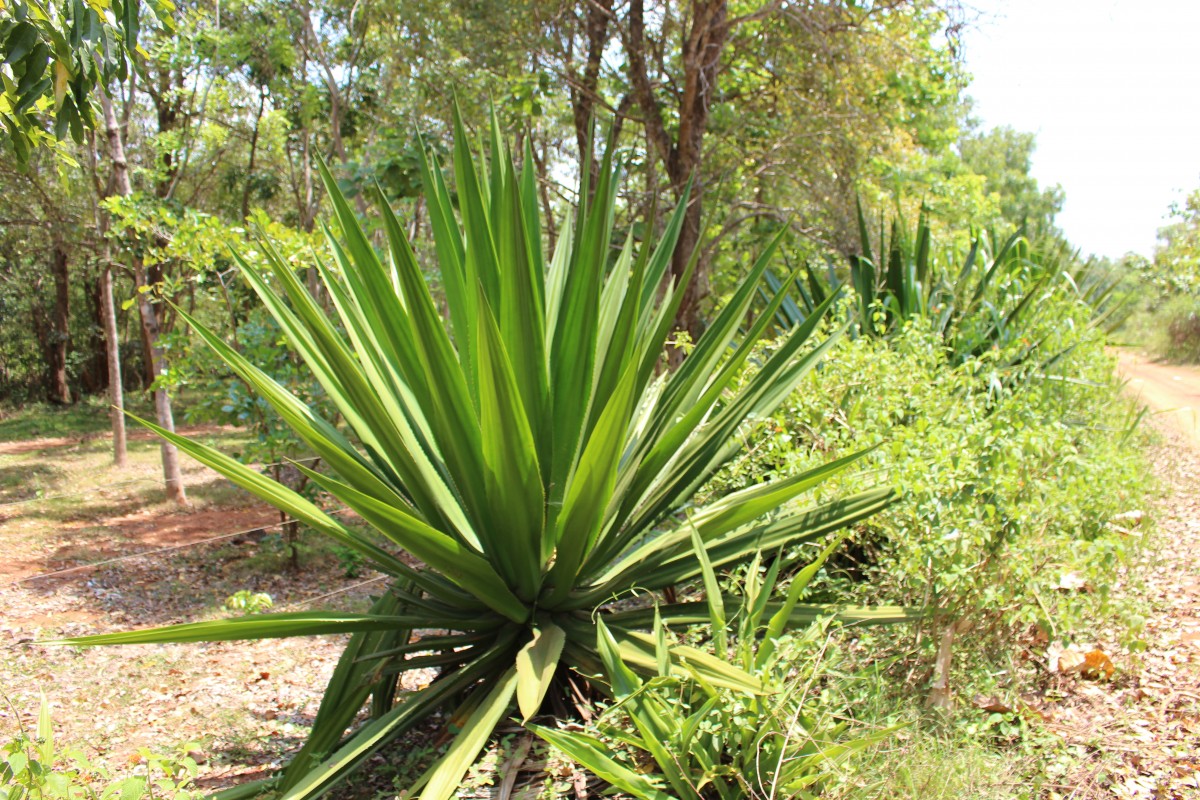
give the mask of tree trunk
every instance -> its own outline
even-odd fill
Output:
[[[146,89],[154,104],[159,135],[177,130],[183,117],[184,107],[184,77],[180,67],[164,66],[156,75],[148,74],[145,83]],[[176,179],[180,166],[173,151],[169,149],[163,152],[161,156],[159,179],[155,185],[155,195],[160,199],[168,199],[176,183]]]
[[[950,680],[950,674],[952,663],[953,644],[958,628],[958,622],[951,620],[946,625],[941,636],[935,661],[934,676],[927,699],[928,706],[939,708],[951,708],[953,704],[953,692]]]
[[[118,331],[113,291],[112,269],[109,257],[110,246],[106,245],[104,263],[100,277],[101,299],[108,378],[110,406],[110,415],[113,433],[113,447],[114,465],[123,469],[127,464],[127,450]]]
[[[85,346],[86,354],[79,378],[79,394],[88,395],[95,395],[107,389],[107,370],[104,340],[104,323],[102,309],[100,280],[98,275],[94,280],[90,274],[85,279],[85,290],[86,316],[90,323]]]
[[[118,123],[110,100],[101,86],[100,96],[106,124],[110,155],[113,165],[113,187],[118,194],[129,197],[132,193],[127,161]],[[161,374],[162,364],[162,351],[159,342],[159,323],[148,293],[139,291],[145,284],[144,268],[140,258],[134,257],[133,264],[142,331],[150,347],[150,365],[155,375]],[[169,499],[181,505],[187,505],[177,449],[174,445],[164,440],[160,446],[167,494]],[[174,432],[173,416],[169,396],[164,388],[154,391],[156,415],[159,426],[168,431]],[[120,385],[118,379],[113,385]]]
[[[161,331],[157,312],[150,298],[152,293],[140,291],[142,287],[147,285],[145,270],[140,258],[133,257],[133,266],[135,282],[138,288],[137,301],[143,331],[150,346],[151,367],[156,378],[162,375],[165,370],[163,351],[160,342]],[[163,440],[160,447],[167,498],[180,505],[187,505],[187,499],[183,482],[178,451],[170,442]],[[159,426],[170,432],[174,432],[173,414],[169,394],[165,388],[159,387],[153,390],[157,422]]]
[[[605,48],[609,40],[609,24],[612,17],[612,0],[594,0],[584,4],[584,24],[588,47],[582,75],[572,66],[568,67],[570,79],[570,95],[575,133],[579,155],[579,167],[581,171],[589,161],[588,149],[593,145],[595,104],[598,94],[600,72]],[[589,184],[594,190],[598,177],[599,164],[591,158],[591,179]]]
[[[260,101],[252,132],[246,173],[241,202],[241,209],[240,220],[245,221],[248,216],[250,196],[256,163],[256,159],[261,123],[265,107],[265,102],[267,94],[265,87],[260,87]]]
[[[31,301],[28,306],[29,314],[29,329],[34,335],[43,368],[52,361],[52,327],[45,317],[45,309],[40,297],[42,285],[42,281],[39,277],[29,287]],[[48,395],[49,393],[48,370],[43,370],[40,389]]]
[[[634,97],[642,112],[647,137],[661,159],[676,198],[681,200],[689,179],[692,186],[680,236],[672,256],[671,273],[677,280],[682,276],[701,239],[703,184],[703,142],[712,103],[716,94],[721,55],[729,38],[728,0],[697,0],[690,4],[692,18],[682,45],[682,92],[670,96],[678,102],[673,111],[678,120],[677,132],[669,131],[664,120],[663,105],[658,98],[647,67],[647,56],[655,50],[647,45],[643,0],[631,0],[628,13],[628,29],[624,38],[628,69]],[[691,282],[686,288],[676,319],[677,328],[685,330],[696,340],[703,332],[702,303],[709,293],[708,264],[702,252]]]
[[[68,405],[73,401],[68,383],[66,362],[70,336],[69,327],[69,290],[68,257],[64,243],[56,237],[52,249],[52,271],[55,288],[55,298],[48,352],[48,372],[49,384],[48,399],[55,404]]]
[[[537,178],[545,227],[548,238],[548,251],[553,253],[557,245],[558,234],[554,220],[553,208],[549,192],[550,178],[545,155],[545,146],[540,156],[538,152],[536,138],[531,143],[531,148],[537,173]]]
[[[307,129],[307,122],[303,132],[302,159],[302,196],[299,220],[301,228],[307,233],[313,232],[315,225],[314,180],[312,166],[312,156],[310,151],[311,141],[311,134]]]

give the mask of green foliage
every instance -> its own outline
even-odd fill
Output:
[[[1200,363],[1200,326],[1197,322],[1200,299],[1200,190],[1192,192],[1182,203],[1173,204],[1170,211],[1174,221],[1158,230],[1159,244],[1152,259],[1131,253],[1112,266],[1112,270],[1137,286],[1140,302],[1120,332],[1123,341],[1146,348],[1161,358],[1184,363]]]
[[[269,594],[260,592],[253,592],[244,589],[236,592],[225,600],[224,605],[226,609],[251,614],[261,613],[273,607],[274,603],[273,599]]]
[[[876,181],[858,187],[858,195],[874,207],[895,202],[904,213],[915,216],[919,208],[927,210],[940,237],[949,237],[957,247],[967,247],[977,231],[1020,228],[1035,238],[1060,236],[1054,221],[1063,204],[1063,190],[1059,185],[1044,189],[1030,173],[1035,136],[1005,127],[982,130],[971,114],[971,100],[962,92],[970,90],[964,84],[942,115],[954,114],[953,123],[941,129],[952,138],[941,137],[941,142],[898,148],[875,166],[882,173]]]
[[[918,0],[883,9],[851,4],[818,3],[733,27],[706,133],[705,174],[721,177],[705,186],[705,203],[719,202],[709,235],[722,236],[741,220],[738,235],[719,242],[730,260],[744,258],[745,242],[764,235],[764,230],[794,214],[805,223],[805,234],[838,253],[849,252],[857,235],[854,214],[855,195],[861,192],[873,201],[904,189],[925,198],[930,192],[947,193],[945,176],[913,165],[940,157],[959,136],[961,95],[969,80],[955,52],[955,27],[944,5]],[[685,4],[668,4],[664,25],[682,25],[688,14]],[[717,287],[735,282],[738,273],[713,276]],[[673,74],[662,85],[665,94],[682,80]],[[916,186],[921,177],[929,178],[928,185]]]
[[[677,677],[667,669],[669,632],[656,609],[653,630],[659,670],[647,681],[622,659],[618,648],[602,622],[597,627],[597,646],[615,702],[587,733],[535,726],[537,734],[622,791],[644,800],[720,798],[725,799],[783,797],[816,798],[833,765],[855,752],[886,737],[887,733],[849,738],[846,722],[832,723],[829,712],[818,704],[818,684],[824,676],[822,655],[830,619],[819,620],[795,635],[781,635],[786,619],[830,553],[841,542],[839,537],[812,563],[791,578],[783,604],[771,604],[783,559],[774,558],[763,575],[759,557],[748,566],[740,592],[724,596],[698,542],[697,555],[702,561],[710,625],[701,629],[709,639],[709,653],[742,667],[761,682],[761,692],[713,686],[699,676]],[[658,766],[655,776],[611,756],[612,741],[635,763],[648,757]],[[741,603],[727,620],[727,607],[737,598]]]
[[[1170,361],[1195,364],[1200,362],[1200,305],[1195,300],[1188,298],[1169,303],[1158,312],[1160,323],[1165,322],[1165,337],[1160,351]]]
[[[1034,369],[1021,381],[1012,380],[1015,343],[957,365],[950,362],[940,334],[922,317],[900,326],[890,339],[843,339],[816,379],[804,382],[771,423],[773,431],[727,472],[717,491],[804,469],[815,461],[878,444],[867,460],[901,490],[902,499],[862,529],[824,590],[865,600],[885,596],[925,608],[940,620],[968,618],[982,636],[1033,624],[1065,637],[1087,615],[1106,608],[1121,565],[1137,548],[1138,540],[1108,528],[1112,515],[1137,508],[1146,478],[1130,438],[1137,419],[1131,405],[1119,398],[1103,339],[1087,326],[1089,311],[1053,296],[1042,302],[1056,305],[1041,324],[1025,331],[1054,351],[1070,351],[1049,373]],[[1130,609],[1106,609],[1124,614],[1133,629],[1138,621]],[[852,490],[856,481],[839,479],[835,491]],[[1063,577],[1082,577],[1087,592]]]
[[[0,77],[0,120],[19,162],[27,163],[35,147],[53,141],[43,129],[45,119],[52,122],[54,136],[61,140],[69,133],[77,144],[83,143],[84,130],[98,127],[90,100],[94,88],[114,79],[122,81],[127,77],[132,59],[145,52],[137,45],[142,26],[162,26],[170,30],[175,5],[169,0],[112,0],[111,4],[30,0],[5,0],[0,3]]]
[[[1182,204],[1174,204],[1171,209],[1172,223],[1159,230],[1160,245],[1156,250],[1152,265],[1146,265],[1148,274],[1144,276],[1164,294],[1197,294],[1200,290],[1200,189],[1189,194]]]
[[[372,752],[448,707],[459,733],[418,784],[426,798],[447,798],[515,702],[525,720],[538,714],[548,693],[564,698],[567,669],[589,680],[603,662],[596,648],[596,614],[602,617],[624,661],[640,670],[699,676],[711,686],[759,691],[761,682],[744,669],[689,646],[669,647],[664,668],[643,609],[623,604],[633,590],[657,591],[700,576],[703,562],[722,570],[750,560],[757,551],[814,542],[889,505],[891,489],[869,489],[801,511],[790,501],[861,459],[861,452],[772,483],[753,486],[682,518],[696,491],[741,450],[736,434],[746,419],[771,415],[839,337],[812,342],[832,297],[731,392],[766,322],[730,348],[775,247],[770,247],[677,371],[659,375],[659,364],[683,291],[665,281],[685,203],[676,210],[660,243],[635,255],[632,236],[618,253],[609,249],[619,171],[609,155],[577,195],[588,200],[561,232],[553,256],[544,260],[532,157],[517,171],[493,121],[489,163],[473,158],[460,122],[451,177],[427,161],[422,174],[449,319],[444,321],[400,224],[386,203],[380,204],[388,258],[381,261],[328,170],[321,170],[341,235],[327,234],[332,261],[315,261],[335,322],[269,243],[261,246],[283,294],[276,293],[265,271],[239,256],[240,270],[346,422],[344,429],[318,416],[296,396],[183,310],[177,311],[247,385],[254,386],[333,474],[296,467],[331,497],[358,513],[370,530],[352,529],[298,494],[212,449],[149,425],[186,452],[298,520],[358,553],[394,581],[368,614],[276,613],[71,640],[77,644],[220,640],[342,633],[354,634],[327,690],[308,742],[272,786],[288,799],[317,795],[363,764]],[[441,677],[419,692],[397,697],[398,676],[408,669],[443,666]],[[882,622],[910,619],[903,608],[837,609],[843,618]],[[830,609],[794,602],[777,626],[804,621]],[[691,620],[704,604],[696,600],[663,609],[666,622]],[[367,698],[372,697],[373,720],[342,740]],[[442,631],[411,643],[413,629]],[[456,186],[458,221],[447,184]]]
[[[1172,222],[1158,230],[1159,244],[1152,260],[1129,253],[1115,268],[1139,285],[1142,303],[1121,333],[1127,341],[1145,347],[1161,358],[1184,363],[1200,363],[1200,324],[1198,314],[1200,291],[1200,190],[1192,192],[1182,203],[1173,204],[1171,210]]]
[[[1036,312],[1035,302],[1049,276],[1038,272],[1036,263],[1030,261],[1028,244],[1016,233],[1000,241],[996,236],[976,238],[965,254],[936,247],[928,221],[923,213],[911,234],[900,217],[893,220],[889,232],[881,220],[877,236],[873,236],[860,206],[860,253],[851,258],[850,277],[859,301],[860,329],[869,336],[886,336],[910,320],[922,317],[943,340],[955,364],[978,356],[988,349],[1007,346],[1023,329],[1023,316]]]
[[[198,400],[187,409],[188,422],[213,422],[241,427],[254,434],[240,456],[247,461],[253,461],[278,467],[278,476],[286,472],[283,462],[288,459],[303,460],[311,455],[311,450],[275,410],[244,381],[231,376],[220,360],[214,358],[210,349],[196,344],[188,332],[182,331],[170,339],[169,350],[175,358],[170,373],[176,386],[196,389]],[[286,337],[272,318],[258,308],[242,313],[232,337],[244,357],[253,361],[266,374],[317,413],[332,416],[336,412],[320,385],[292,350],[288,349]]]
[[[805,274],[797,277],[790,287],[769,269],[763,276],[763,285],[759,287],[758,297],[755,304],[757,310],[768,308],[774,296],[782,292],[786,296],[770,318],[771,331],[773,335],[781,335],[804,323],[827,298],[833,292],[839,289],[842,282],[829,261],[824,270],[815,269],[811,261],[807,261],[804,268]]]
[[[877,338],[894,336],[908,323],[918,319],[943,342],[950,365],[960,365],[990,352],[989,359],[1002,352],[1010,359],[991,375],[1004,375],[1004,382],[1026,377],[1030,369],[1047,371],[1070,350],[1070,344],[1058,350],[1048,347],[1056,319],[1051,311],[1077,306],[1087,311],[1086,326],[1109,331],[1118,326],[1129,312],[1132,295],[1125,287],[1123,274],[1098,260],[1083,261],[1056,237],[1045,237],[1032,243],[1016,232],[1001,240],[994,234],[977,236],[964,253],[954,246],[940,247],[924,210],[911,233],[900,217],[893,218],[889,230],[881,218],[877,234],[872,234],[861,204],[859,208],[860,251],[849,259],[849,283],[853,286],[858,333]],[[772,322],[776,330],[785,331],[805,320],[816,305],[842,286],[842,279],[831,264],[820,270],[807,263],[804,277],[791,287],[789,298],[774,312]],[[773,274],[766,279],[778,290],[783,286]]]
[[[81,239],[95,240],[80,219],[90,215],[87,183],[69,167],[43,152],[21,170],[0,152],[0,183],[6,187],[0,206],[0,294],[0,398],[15,405],[48,398],[61,404],[64,399],[54,374],[58,361],[57,348],[64,348],[65,383],[73,397],[96,393],[107,385],[107,371],[95,289],[98,279],[98,259],[90,259]],[[136,381],[141,354],[140,342],[128,341],[122,349],[121,359],[128,386]],[[119,281],[116,290],[118,303],[129,290]],[[120,326],[129,312],[118,311]],[[66,311],[66,319],[57,316]]]
[[[198,765],[188,752],[198,746],[187,742],[168,755],[146,748],[138,748],[138,759],[142,765],[142,774],[114,781],[105,769],[89,762],[78,750],[59,750],[55,741],[48,703],[43,697],[35,735],[31,735],[22,728],[12,740],[0,747],[0,800],[156,800],[197,800],[204,795],[190,784],[198,772]]]
[[[188,305],[196,318],[231,341],[236,350],[316,412],[330,417],[336,412],[313,374],[287,345],[287,338],[273,318],[255,302],[252,289],[236,278],[236,264],[230,248],[240,241],[239,257],[269,275],[273,264],[265,251],[247,240],[246,227],[227,225],[215,216],[178,208],[138,194],[128,197],[115,196],[104,202],[114,219],[111,237],[123,247],[138,254],[148,267],[157,267],[162,280],[142,289],[163,300]],[[242,454],[244,459],[272,465],[310,455],[308,448],[262,397],[256,396],[248,383],[235,377],[215,353],[192,335],[189,325],[179,325],[176,314],[167,314],[164,322],[167,329],[161,340],[168,365],[156,378],[154,386],[163,386],[173,393],[188,391],[196,398],[187,408],[187,421],[232,425],[248,429],[255,435]],[[323,240],[267,219],[261,212],[253,212],[247,223],[270,241],[276,257],[294,269],[314,250],[325,255]]]
[[[1011,225],[1020,226],[1035,236],[1052,234],[1054,230],[1054,219],[1061,210],[1064,200],[1064,193],[1060,185],[1041,190],[1036,179],[1030,174],[1032,157],[1035,147],[1035,134],[1019,132],[1007,127],[999,127],[985,132],[972,132],[962,138],[959,145],[963,162],[972,172],[985,178],[983,191],[993,197],[998,206],[1001,219]]]
[[[1059,287],[1065,296],[1081,303],[1090,311],[1089,326],[1110,335],[1123,326],[1136,307],[1138,293],[1124,265],[1114,263],[1107,259],[1092,257],[1084,259],[1064,242],[1054,237],[1039,240],[1035,257],[1059,271],[1067,287]]]

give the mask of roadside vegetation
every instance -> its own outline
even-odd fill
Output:
[[[455,496],[397,483],[388,502],[298,461],[291,469],[372,527],[358,530],[200,440],[168,435],[180,448],[334,541],[357,571],[391,576],[392,587],[364,615],[282,611],[256,581],[208,608],[251,613],[243,619],[70,639],[75,644],[176,642],[273,637],[297,632],[354,633],[323,697],[305,752],[282,775],[301,791],[326,788],[395,739],[428,729],[426,717],[375,699],[372,723],[326,758],[369,697],[404,697],[413,709],[435,709],[461,691],[467,747],[433,748],[392,781],[438,787],[436,797],[455,792],[515,703],[539,737],[602,780],[633,796],[760,796],[869,791],[897,797],[899,776],[877,773],[880,748],[966,748],[985,764],[1015,746],[1023,757],[999,778],[1032,784],[1069,777],[1072,757],[1020,716],[953,705],[955,696],[987,696],[1003,709],[1033,708],[1042,672],[1099,626],[1136,646],[1137,608],[1109,599],[1138,541],[1111,528],[1113,518],[1140,505],[1137,415],[1117,394],[1100,324],[1105,312],[1018,236],[995,248],[980,241],[930,260],[929,230],[888,247],[891,269],[876,270],[865,246],[848,275],[861,291],[884,299],[868,304],[849,287],[827,286],[794,331],[760,344],[799,284],[785,284],[750,318],[758,284],[753,275],[667,381],[654,377],[659,346],[630,337],[637,330],[669,332],[672,293],[657,307],[648,288],[667,267],[671,240],[643,254],[626,247],[602,291],[603,262],[592,261],[593,295],[554,276],[613,236],[605,226],[616,178],[605,163],[594,209],[580,212],[578,241],[565,232],[545,286],[525,298],[557,310],[544,327],[548,354],[577,302],[603,307],[591,336],[569,329],[616,388],[594,394],[609,401],[577,419],[635,437],[610,443],[608,479],[595,485],[604,522],[562,524],[551,551],[563,553],[568,532],[624,537],[636,549],[562,594],[568,605],[504,635],[510,600],[529,592],[549,611],[555,586],[502,589],[508,566],[462,565],[449,556],[455,526],[440,534],[419,519],[470,519],[470,506],[445,506]],[[406,361],[405,353],[434,352],[444,329],[365,290],[387,277],[346,203],[338,204],[343,240],[331,246],[347,284],[324,279],[360,357],[351,363],[315,301],[273,261],[290,303],[282,306],[264,276],[242,265],[315,376],[354,439],[379,442],[392,460],[416,451],[389,446],[375,397],[388,396],[382,365],[433,381],[435,361]],[[381,491],[383,475],[293,394],[188,316],[182,316],[256,393],[269,399],[298,444]],[[475,364],[475,391],[496,419],[529,419],[512,356],[532,347],[522,327],[501,328],[488,305],[475,306],[493,332],[449,329],[479,343],[437,369]],[[526,437],[477,451],[478,479],[444,464],[456,487],[478,485],[480,502],[513,502],[518,484],[496,495],[486,489],[499,476],[539,475],[539,424],[528,420]],[[493,159],[491,241],[541,226],[500,198],[528,191],[529,178]],[[630,506],[629,514],[667,528],[649,538],[613,518],[618,486],[634,497],[701,499],[673,513]],[[979,260],[980,280],[956,302],[916,276],[950,269],[955,258]],[[468,667],[406,696],[404,676],[466,662],[474,650],[483,670],[517,664],[477,688]],[[479,602],[498,604],[487,633],[412,635],[417,616],[445,632],[480,616]],[[528,250],[524,270],[495,272],[500,310],[522,306],[502,292],[529,292],[514,274],[541,281]],[[410,435],[447,423],[394,395]],[[452,324],[480,325],[460,290],[448,291]],[[573,459],[594,458],[615,433],[582,435]],[[711,420],[705,436],[676,426],[674,407]],[[581,730],[556,728],[545,715],[553,707],[588,724]],[[817,506],[777,512],[794,494],[815,488]],[[384,350],[366,320],[386,318],[396,342]],[[436,230],[469,242],[477,233],[448,217]],[[405,284],[413,305],[423,287],[414,259]],[[563,498],[583,499],[569,484],[590,474],[568,465]],[[478,264],[460,261],[460,280],[488,281]],[[269,414],[257,447],[285,437]],[[530,466],[486,467],[490,458],[515,458],[524,449]],[[422,559],[416,569],[387,552],[397,543]],[[388,472],[419,476],[419,462],[388,461]],[[640,480],[638,468],[658,457],[667,471]],[[408,247],[393,224],[391,251],[401,264]],[[576,556],[580,566],[607,541],[601,535]],[[597,690],[584,690],[570,675],[598,675]],[[620,604],[596,618],[593,604],[609,596]],[[496,509],[480,519],[507,520],[517,511]],[[565,371],[589,359],[579,354],[559,361]],[[450,693],[429,705],[421,697],[434,688]],[[555,576],[557,558],[529,575]],[[668,451],[648,434],[680,438]],[[455,453],[453,439],[443,439],[433,452]],[[1006,730],[997,744],[978,732]],[[774,245],[754,267],[765,273]],[[383,684],[362,683],[382,667]],[[903,628],[859,627],[904,620]],[[534,388],[545,357],[532,362]],[[698,457],[699,472],[678,471]]]
[[[1192,191],[1182,202],[1174,204],[1169,211],[1171,222],[1158,230],[1158,245],[1152,258],[1129,254],[1117,265],[1129,285],[1138,295],[1127,322],[1117,333],[1118,342],[1137,347],[1158,359],[1177,364],[1200,364],[1200,191]]]
[[[1131,765],[1054,727],[1078,687],[1117,687],[1147,643],[1139,564],[1153,535],[1142,413],[1122,395],[1107,345],[1130,310],[1135,266],[1082,261],[1052,224],[1063,195],[1029,177],[1032,136],[974,125],[953,43],[956,21],[932,3],[836,4],[746,13],[723,2],[666,4],[659,15],[636,0],[507,13],[513,32],[451,4],[423,4],[398,23],[381,8],[248,3],[176,14],[167,2],[38,15],[20,1],[2,19],[5,151],[0,170],[27,200],[0,199],[0,539],[10,556],[0,568],[0,800],[303,797],[630,797],[663,800],[760,798],[1101,797]],[[1183,272],[1157,263],[1140,280]]]

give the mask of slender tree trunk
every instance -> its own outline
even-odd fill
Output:
[[[150,354],[151,366],[156,377],[161,376],[165,368],[163,351],[160,342],[161,333],[157,312],[150,298],[152,292],[140,292],[140,287],[147,285],[145,270],[140,258],[133,257],[133,265],[135,282],[139,288],[138,295],[138,305],[143,329],[151,346]],[[160,447],[167,497],[178,505],[187,505],[187,499],[183,483],[178,450],[173,444],[163,440]],[[157,423],[168,432],[174,432],[173,414],[169,394],[165,388],[159,387],[153,390]]]
[[[55,299],[49,347],[49,400],[54,403],[68,405],[73,401],[68,383],[66,363],[69,340],[69,295],[68,255],[64,243],[55,237],[52,250],[52,271],[55,288]]]
[[[85,286],[85,300],[87,307],[87,318],[91,324],[85,346],[87,356],[80,374],[79,394],[93,395],[107,389],[107,367],[105,362],[104,333],[103,316],[101,306],[101,289],[98,275],[93,281],[89,272]]]
[[[142,352],[141,373],[140,377],[141,381],[141,387],[144,391],[148,391],[152,385],[155,379],[155,375],[153,363],[152,347],[149,337],[148,332],[144,326],[139,325],[137,329]]]
[[[954,639],[959,629],[960,622],[952,620],[947,622],[940,638],[935,664],[934,676],[927,700],[929,706],[939,708],[951,708],[953,704],[953,691],[950,679]]]
[[[604,51],[609,41],[609,24],[612,18],[613,0],[593,0],[584,4],[584,30],[587,40],[586,60],[581,74],[573,65],[568,67],[570,78],[570,95],[575,133],[579,156],[579,169],[583,169],[588,162],[588,148],[593,144],[595,104],[598,97],[599,81]],[[590,185],[594,188],[598,178],[599,164],[592,158]]]
[[[110,245],[105,245],[104,262],[100,278],[102,312],[108,377],[111,421],[113,433],[113,449],[114,465],[121,469],[127,466],[127,449],[117,321],[113,292],[113,281],[110,254]]]
[[[256,164],[257,149],[260,132],[261,122],[265,107],[266,92],[265,88],[260,87],[260,102],[255,120],[250,143],[250,149],[241,203],[241,212],[240,219],[244,221],[248,217],[249,209],[249,203],[253,177]]]
[[[29,314],[29,328],[34,334],[43,366],[48,365],[52,359],[52,328],[46,318],[45,311],[41,298],[42,281],[39,277],[29,288],[31,297],[31,301],[28,306]],[[48,395],[50,388],[48,370],[43,370],[40,389]]]
[[[315,179],[313,171],[312,136],[306,121],[302,136],[302,180],[299,199],[300,211],[299,220],[301,227],[305,232],[310,233],[314,230],[317,207]],[[323,307],[328,309],[328,299],[316,268],[310,267],[305,270],[306,285],[311,296]]]
[[[162,351],[159,341],[159,323],[148,292],[141,292],[140,288],[145,285],[145,274],[141,259],[134,257],[133,265],[142,330],[150,349],[150,365],[156,377],[162,373]],[[100,95],[106,124],[110,155],[113,163],[113,185],[118,194],[129,197],[132,193],[127,161],[118,123],[110,100],[101,86]],[[180,505],[187,504],[177,448],[165,439],[160,446],[165,481],[168,498]],[[165,389],[161,388],[154,391],[156,415],[158,424],[167,431],[174,431],[173,416],[169,397]]]
[[[127,443],[124,414],[123,385],[119,345],[119,326],[113,294],[112,263],[112,245],[108,239],[109,215],[98,203],[108,191],[99,178],[95,133],[89,132],[87,152],[89,157],[89,165],[97,202],[92,205],[98,237],[103,244],[101,256],[101,270],[97,280],[95,300],[100,327],[103,332],[104,355],[110,404],[110,420],[112,429],[113,463],[119,469],[127,467]],[[105,95],[102,102],[105,112],[105,134],[110,123],[116,123]]]
[[[550,178],[546,163],[545,148],[540,156],[535,138],[531,143],[530,149],[533,154],[535,166],[537,171],[539,191],[546,230],[548,238],[548,247],[550,252],[554,252],[557,245],[558,234],[554,220],[553,208],[549,192],[549,184]]]
[[[677,130],[671,130],[666,126],[663,103],[659,99],[648,69],[648,60],[655,48],[647,42],[643,0],[631,0],[628,12],[628,26],[624,40],[629,75],[634,97],[642,112],[647,137],[661,159],[674,193],[679,200],[690,179],[692,187],[679,238],[672,256],[671,273],[677,279],[681,277],[699,245],[702,233],[703,165],[703,142],[712,103],[716,96],[721,56],[731,34],[727,0],[695,0],[690,5],[691,20],[682,43],[682,91],[670,97],[678,103],[670,111],[678,119]],[[702,303],[709,293],[708,264],[702,251],[691,282],[686,286],[675,324],[696,338],[703,332]]]

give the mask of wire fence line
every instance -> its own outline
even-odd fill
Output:
[[[279,612],[285,612],[291,610],[295,610],[319,601],[350,592],[360,588],[386,580],[391,576],[385,575],[381,575],[329,592],[320,594],[292,602],[280,607]]]
[[[141,483],[148,483],[160,485],[166,485],[163,481],[152,478],[139,478],[101,486],[97,486],[65,493],[47,495],[0,503],[0,508],[14,507],[46,501],[86,495],[95,492],[103,492],[123,486]]]
[[[34,581],[97,568],[133,559],[157,556],[219,541],[258,533],[301,521],[291,518],[271,523],[229,533],[222,534],[195,541],[152,550],[141,551],[86,564],[74,566],[17,579],[3,585],[3,589]],[[352,509],[344,507],[326,513],[330,515],[345,513]]]
[[[70,492],[55,494],[4,502],[0,502],[0,509],[19,506],[60,499],[81,496],[97,492],[103,492],[120,487],[140,483],[147,483],[166,487],[166,482],[157,478],[145,477],[132,479],[115,483],[95,486]],[[321,457],[316,456],[299,459],[292,459],[260,465],[256,467],[263,471],[276,467],[319,461]]]
[[[198,540],[170,546],[136,552],[20,578],[0,585],[0,588],[6,589],[41,580],[92,570],[135,559],[151,558],[284,527],[301,521],[292,518],[287,518],[245,529],[203,538]],[[11,501],[0,502],[0,510],[21,507],[43,502],[108,492],[125,487],[141,484],[165,486],[165,481],[151,477],[143,477],[94,486],[74,491],[40,496]],[[294,610],[386,580],[388,576],[380,575],[333,591],[321,593],[286,604],[279,610]],[[250,465],[264,472],[277,467],[321,461],[320,455],[256,465]],[[352,509],[343,507],[325,513],[332,515],[345,513]]]

